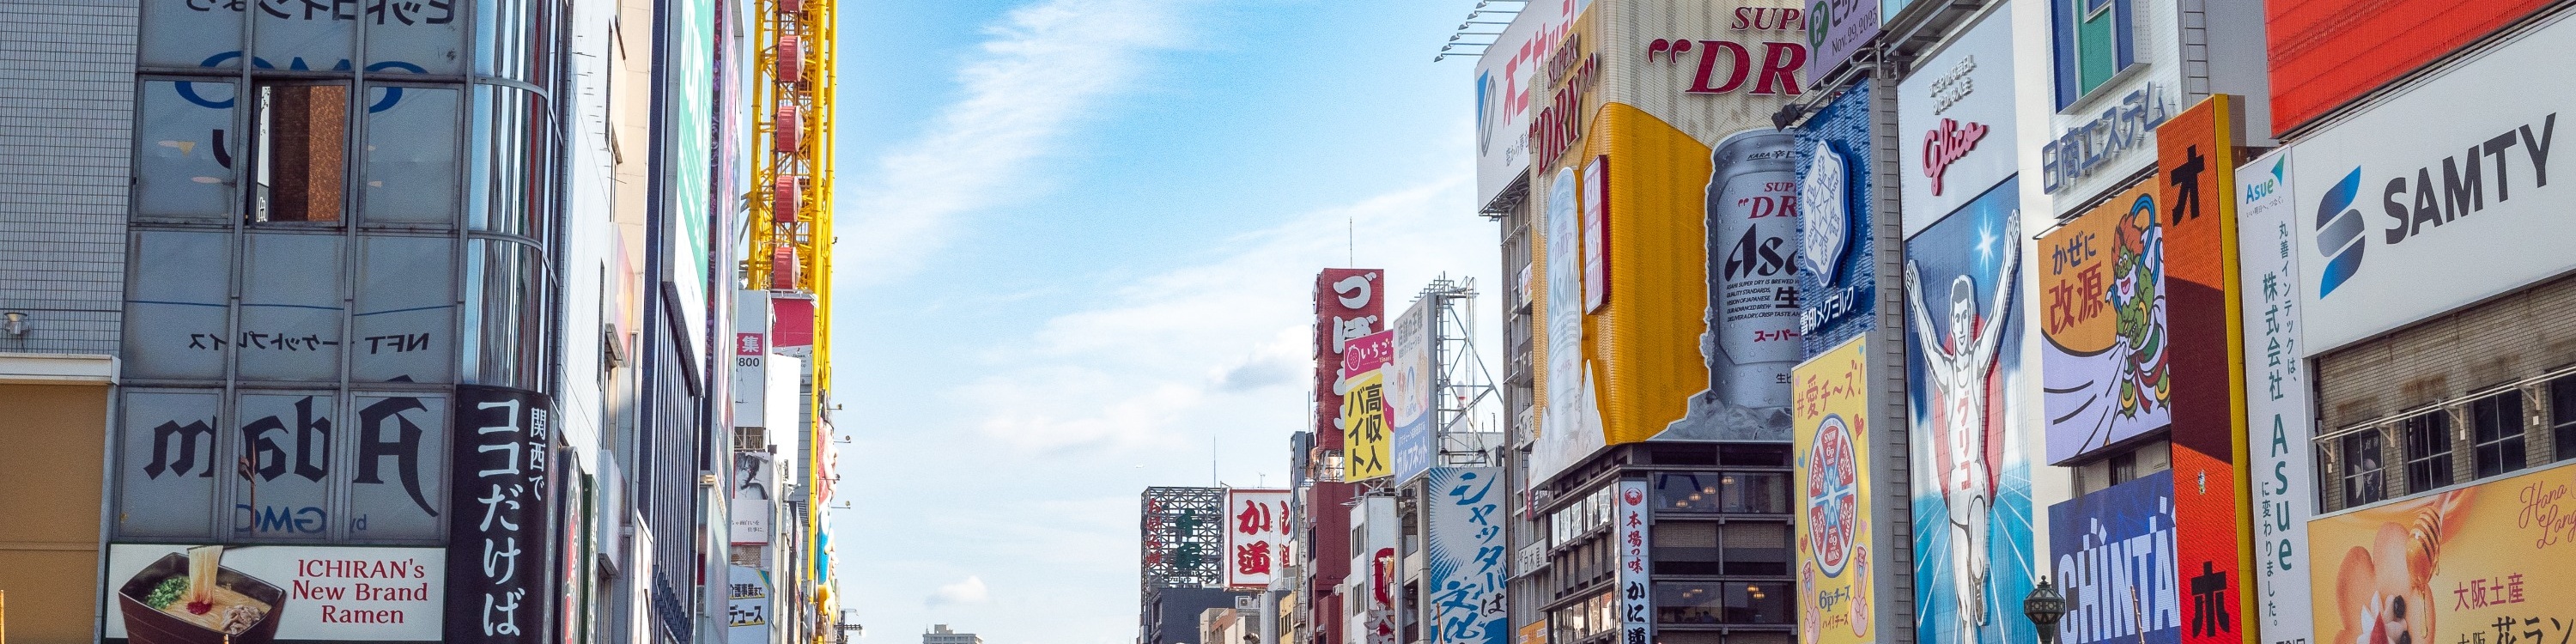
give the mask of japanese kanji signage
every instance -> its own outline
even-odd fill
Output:
[[[2313,565],[2306,570],[2313,589],[2314,628],[2322,642],[2370,644],[2560,644],[2576,640],[2576,584],[2559,574],[2576,561],[2576,468],[2554,468],[2345,513],[2311,522],[2309,529]]]
[[[1284,489],[1231,489],[1226,492],[1224,560],[1225,584],[1230,587],[1267,587],[1289,563],[1290,528],[1293,520],[1289,513],[1292,492]]]
[[[550,461],[553,429],[552,398],[543,394],[499,387],[459,385],[454,410],[456,425],[451,477],[446,636],[450,643],[533,644],[547,641],[552,587],[549,516],[554,482]]]
[[[1358,481],[1392,476],[1392,433],[1387,420],[1384,386],[1384,368],[1392,361],[1393,333],[1383,331],[1351,340],[1343,346],[1343,369],[1332,391],[1343,399],[1336,424],[1345,444],[1344,481]]]
[[[1498,467],[1443,468],[1428,471],[1426,510],[1429,534],[1425,542],[1427,578],[1423,591],[1427,594],[1430,644],[1505,644],[1511,640],[1503,594],[1507,577],[1503,501],[1510,492]]]
[[[2311,644],[2311,590],[2304,569],[2314,564],[2309,547],[2308,522],[2314,515],[2314,479],[2309,438],[2312,425],[2310,390],[2299,341],[2301,318],[2298,237],[2305,230],[2288,173],[2290,151],[2283,149],[2247,165],[2236,176],[2235,191],[2238,213],[2242,348],[2254,525],[2253,546],[2255,612],[2247,621],[2256,624],[2266,644]]]
[[[2040,237],[2039,253],[2034,259],[2039,301],[2037,323],[2043,337],[2044,407],[2048,413],[2046,463],[2065,462],[2161,429],[2170,424],[2172,383],[2168,355],[2164,212],[2157,203],[2158,184],[2152,181],[2135,185]]]
[[[1613,508],[1615,547],[1617,553],[1616,620],[1621,632],[1614,644],[1650,644],[1655,642],[1653,621],[1654,613],[1650,580],[1651,562],[1648,554],[1651,541],[1647,482],[1642,480],[1621,480],[1617,485]]]
[[[727,644],[769,644],[771,640],[772,603],[769,594],[770,583],[766,572],[749,566],[731,565],[729,569],[727,616]]]
[[[1865,336],[1854,338],[1807,361],[1793,372],[1793,407],[1797,460],[1792,489],[1803,499],[1796,516],[1799,629],[1802,644],[1867,644],[1874,641],[1876,589],[1872,570],[1872,488],[1869,443],[1878,439],[1871,434],[1870,394],[1879,383],[1868,374],[1869,355]]]
[[[1343,367],[1345,342],[1385,329],[1385,303],[1381,293],[1383,272],[1375,269],[1326,269],[1317,275],[1315,299],[1314,344],[1316,411],[1314,415],[1319,448],[1329,451],[1343,449],[1343,435],[1336,425],[1344,402],[1335,387]]]

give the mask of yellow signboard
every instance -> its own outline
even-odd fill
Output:
[[[2559,467],[2328,517],[2309,523],[2310,565],[2314,631],[2331,644],[2480,644],[2556,644],[2576,633],[2576,582],[2557,573],[2576,563],[2576,467]]]
[[[1867,644],[1874,640],[1871,571],[1870,487],[1867,446],[1870,440],[1868,354],[1865,335],[1820,354],[1797,366],[1792,372],[1794,441],[1797,457],[1792,489],[1799,492],[1803,503],[1795,515],[1801,644]]]
[[[1385,366],[1391,362],[1393,331],[1383,331],[1347,341],[1343,354],[1343,369],[1335,385],[1343,405],[1338,418],[1344,437],[1344,481],[1363,481],[1392,475],[1392,433],[1387,421],[1383,388]]]

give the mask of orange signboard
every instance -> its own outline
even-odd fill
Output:
[[[2276,133],[2290,130],[2549,5],[2550,0],[2498,0],[2468,4],[2453,0],[2272,0],[2266,4],[2272,121]]]

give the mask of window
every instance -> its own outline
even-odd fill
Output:
[[[1655,480],[1657,510],[1669,512],[1766,513],[1788,513],[1788,476],[1784,473],[1738,472],[1660,474]]]
[[[2409,494],[2422,492],[2451,484],[2454,478],[2450,452],[2452,440],[2449,419],[2445,412],[2436,411],[2408,418],[2400,423],[2400,427],[2405,445],[2407,488]]]
[[[256,90],[258,110],[254,139],[258,156],[253,169],[255,182],[251,206],[253,222],[334,222],[341,219],[348,121],[349,86],[342,82],[260,84]]]
[[[1656,583],[1654,588],[1657,622],[1664,624],[1788,624],[1792,620],[1789,586],[1786,582],[1727,582],[1708,582]]]
[[[1656,574],[1708,575],[1724,574],[1719,541],[1719,524],[1705,521],[1664,521],[1656,523],[1652,532],[1653,546],[1651,554],[1653,570]]]
[[[2341,438],[2341,480],[2343,488],[2343,507],[2353,507],[2375,502],[2387,497],[2382,471],[2384,461],[2382,436],[2375,427]]]
[[[2554,460],[2568,460],[2576,457],[2576,374],[2552,379],[2548,384],[2551,413],[2549,421],[2553,427]]]
[[[2115,486],[2135,479],[2137,475],[2137,454],[2133,451],[2126,451],[2112,456],[2109,460],[2108,467],[2110,484]]]
[[[2509,390],[2473,401],[2469,405],[2475,440],[2474,446],[2476,474],[2477,478],[2486,478],[2521,469],[2527,465],[2523,418],[2523,396],[2520,390]]]
[[[1789,524],[1781,523],[1732,522],[1722,525],[1721,554],[1724,564],[1724,575],[1789,575],[1791,537]]]

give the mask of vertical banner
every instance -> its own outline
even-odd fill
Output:
[[[2306,569],[2318,562],[2309,548],[2308,523],[2314,517],[2311,392],[2298,338],[2301,329],[2300,280],[2297,237],[2306,229],[2295,206],[2296,193],[2287,171],[2292,151],[2284,148],[2244,166],[2236,176],[2241,285],[2238,294],[2241,305],[2250,466],[2254,523],[2253,548],[2257,611],[2251,619],[2267,644],[2309,644],[2313,639],[2310,587]]]
[[[1350,340],[1382,331],[1384,327],[1384,302],[1379,292],[1382,285],[1382,272],[1374,269],[1326,269],[1317,275],[1315,296],[1314,351],[1315,369],[1313,387],[1317,397],[1314,417],[1320,449],[1329,451],[1342,449],[1343,434],[1339,429],[1339,416],[1345,404],[1335,386],[1342,369],[1344,344]]]
[[[1292,517],[1288,514],[1292,491],[1280,489],[1231,489],[1226,492],[1225,509],[1226,539],[1224,543],[1224,582],[1227,587],[1264,587],[1272,583],[1280,569],[1287,564],[1288,548]]]
[[[2170,426],[2172,381],[2168,359],[2166,279],[2164,273],[2165,229],[2156,200],[2159,184],[2150,181],[2129,188],[2042,236],[2036,266],[2042,335],[2048,464],[2062,463]]]
[[[2238,467],[2243,449],[2239,311],[2236,301],[2236,235],[2234,181],[2235,137],[2231,124],[2235,97],[2218,93],[2175,115],[2155,130],[2159,160],[2158,211],[2147,218],[2161,220],[2166,249],[2160,255],[2164,264],[2167,332],[2166,345],[2193,349],[2169,351],[2174,516],[2179,525],[2177,561],[2190,601],[2183,606],[2184,642],[2191,644],[2252,644],[2244,613],[2252,605],[2242,589],[2248,529]]]
[[[741,290],[736,293],[735,330],[731,351],[732,426],[737,427],[771,427],[771,422],[766,416],[770,395],[767,357],[770,352],[771,311],[769,292],[756,290]],[[794,426],[795,415],[780,419],[781,426]]]
[[[1818,111],[1798,133],[1794,162],[1801,172],[1797,204],[1787,215],[1795,217],[1799,227],[1795,286],[1800,309],[1797,333],[1803,356],[1815,356],[1875,328],[1878,285],[1876,199],[1871,177],[1875,162],[1875,144],[1871,137],[1872,83],[1860,83]]]
[[[452,459],[445,638],[450,643],[503,644],[535,644],[548,641],[551,552],[549,515],[554,480],[549,471],[552,399],[544,394],[491,386],[459,385],[454,403],[455,445]]]
[[[773,608],[769,595],[770,584],[764,571],[749,566],[731,565],[729,569],[727,616],[728,625],[726,639],[727,644],[770,644],[771,623]]]
[[[1386,420],[1383,370],[1391,362],[1393,332],[1382,331],[1349,341],[1344,345],[1342,371],[1332,390],[1343,402],[1336,424],[1344,443],[1344,481],[1359,481],[1392,476],[1391,463],[1392,440]]]
[[[1392,362],[1385,369],[1385,413],[1392,435],[1392,468],[1397,482],[1409,481],[1422,474],[1430,467],[1435,456],[1437,439],[1435,394],[1436,366],[1433,362],[1438,310],[1435,300],[1426,297],[1416,302],[1397,318],[1391,329]]]
[[[1430,644],[1509,644],[1511,638],[1504,599],[1507,578],[1502,505],[1510,490],[1500,485],[1503,471],[1499,467],[1442,468],[1428,472],[1426,509],[1428,526],[1425,594],[1432,614],[1428,616]]]
[[[1653,620],[1654,613],[1650,580],[1651,564],[1648,554],[1651,541],[1647,484],[1645,480],[1625,479],[1619,481],[1613,507],[1618,560],[1616,601],[1621,635],[1617,641],[1622,644],[1647,644],[1655,641]]]
[[[1801,644],[1868,644],[1876,641],[1874,603],[1878,589],[1872,585],[1872,471],[1868,447],[1876,438],[1869,433],[1870,393],[1878,383],[1869,375],[1866,337],[1858,337],[1822,353],[1796,368],[1793,375],[1796,464],[1792,489],[1802,491],[1804,502],[1795,519]]]
[[[1906,244],[1908,405],[1912,453],[1912,496],[1916,619],[1920,644],[2001,644],[2034,641],[2037,633],[2018,607],[2033,585],[2031,489],[2027,456],[2006,446],[2022,444],[2022,428],[2006,420],[2022,417],[2021,324],[2016,301],[2021,253],[2017,180],[2008,180],[1963,208],[1929,225]]]
[[[2135,479],[2050,507],[2051,555],[2057,580],[2062,582],[2068,610],[2058,626],[2064,644],[2175,644],[2181,640],[2183,622],[2178,604],[2173,472],[2163,471]]]

